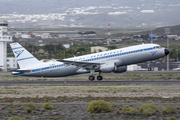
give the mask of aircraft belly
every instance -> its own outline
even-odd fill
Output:
[[[45,77],[61,77],[65,76],[74,75],[76,74],[77,69],[72,66],[67,67],[69,66],[66,66],[66,67],[59,69],[53,69],[39,72],[26,74],[24,75],[27,76],[25,75],[30,76]]]

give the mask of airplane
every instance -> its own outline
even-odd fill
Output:
[[[41,77],[61,77],[79,74],[90,73],[89,80],[92,81],[96,78],[93,75],[94,72],[99,72],[99,75],[97,76],[97,80],[102,80],[103,78],[100,73],[108,73],[112,72],[117,73],[122,73],[127,71],[127,65],[140,63],[143,62],[158,59],[165,56],[169,54],[169,50],[160,46],[161,45],[155,44],[144,44],[127,47],[108,51],[90,54],[76,57],[75,56],[71,58],[66,59],[52,60],[48,62],[42,62],[35,58],[34,56],[18,43],[17,42],[15,43],[11,43],[10,45],[13,52],[19,65],[20,69],[17,70],[12,72],[12,75],[30,76]]]

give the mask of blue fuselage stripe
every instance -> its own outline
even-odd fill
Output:
[[[17,59],[17,61],[20,61],[30,59],[35,58],[33,57],[29,57],[29,58]]]
[[[24,47],[18,47],[16,48],[12,48],[12,50],[23,48]]]

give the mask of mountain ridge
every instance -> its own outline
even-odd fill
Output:
[[[180,1],[176,0],[171,1],[169,0],[158,0],[160,1],[154,0],[149,1],[147,0],[126,0],[128,1],[120,0],[90,0],[92,1],[86,0],[70,0],[66,1],[52,0],[51,1],[47,0],[0,0],[1,4],[0,5],[0,18],[6,18],[11,23],[13,27],[22,26],[22,23],[26,27],[35,27],[33,26],[42,27],[55,27],[53,25],[71,27],[75,26],[90,27],[107,27],[107,24],[110,23],[112,27],[155,27],[167,25],[179,24],[180,18],[179,14],[180,8]],[[61,18],[63,19],[59,20],[51,20],[51,16],[47,18],[41,18],[42,14],[48,16],[49,13],[58,13]],[[27,15],[22,19],[14,18],[13,14],[21,16]],[[36,14],[40,16],[40,18],[31,18],[27,16],[28,16]],[[47,24],[52,21],[52,25],[50,25]],[[45,26],[41,25],[45,23]],[[12,14],[10,19],[10,14]]]

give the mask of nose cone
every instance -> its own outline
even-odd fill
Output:
[[[169,50],[167,49],[164,50],[166,57],[169,53]]]

